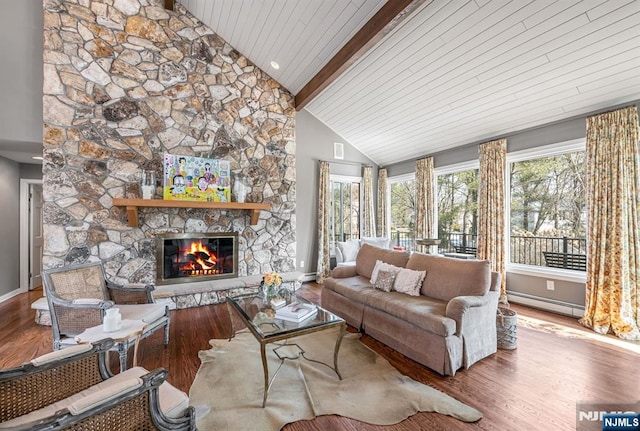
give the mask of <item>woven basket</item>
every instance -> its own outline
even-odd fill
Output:
[[[498,307],[496,316],[497,332],[497,346],[499,349],[512,350],[517,348],[517,313],[513,310],[503,307]]]

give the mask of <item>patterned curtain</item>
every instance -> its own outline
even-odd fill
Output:
[[[504,200],[505,186],[506,156],[506,138],[479,145],[479,158],[480,170],[478,190],[478,227],[477,258],[491,261],[492,270],[500,273],[502,277],[500,291],[500,302],[507,304],[506,287],[505,253],[506,249],[505,238],[505,204]]]
[[[363,211],[364,224],[362,237],[375,237],[376,235],[375,228],[376,230],[375,219],[375,208],[373,198],[372,166],[363,166],[363,201],[364,206]]]
[[[640,298],[638,283],[640,279],[640,217],[638,213],[639,183],[638,112],[635,106],[587,118],[586,165],[587,185],[587,270],[585,314],[581,320],[582,324],[601,334],[612,332],[620,338],[628,340],[640,340]]]
[[[329,220],[331,208],[330,205],[330,166],[328,162],[324,161],[319,161],[319,168],[318,211],[318,252],[316,282],[322,285],[325,278],[330,275],[329,237]]]
[[[427,157],[416,161],[416,172],[415,176],[416,196],[416,239],[434,238],[432,230],[433,226],[435,206],[435,200],[433,182],[434,184],[434,166],[432,157]]]
[[[383,168],[378,170],[377,204],[377,222],[376,231],[378,237],[387,237],[387,170]]]

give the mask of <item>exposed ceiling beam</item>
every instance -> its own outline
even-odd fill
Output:
[[[174,0],[165,0],[165,9],[172,10],[173,12],[174,8]]]
[[[361,58],[370,48],[374,46],[415,10],[428,0],[388,0],[385,4],[340,50],[295,96],[296,110],[301,110],[351,66]]]

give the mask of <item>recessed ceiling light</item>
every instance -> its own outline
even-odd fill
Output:
[[[32,156],[32,159],[39,160],[43,160],[43,157],[41,156]]]
[[[277,70],[281,67],[280,66],[277,62],[273,61],[270,62],[271,67]]]

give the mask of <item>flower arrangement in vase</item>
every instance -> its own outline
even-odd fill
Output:
[[[282,277],[278,273],[274,272],[270,272],[263,274],[261,285],[263,296],[265,300],[275,297],[277,294],[277,289],[282,283]]]

